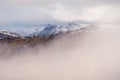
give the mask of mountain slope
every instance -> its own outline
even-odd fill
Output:
[[[46,38],[57,35],[61,33],[65,33],[69,32],[78,31],[88,26],[89,25],[91,24],[74,23],[67,23],[69,24],[65,23],[67,24],[45,24],[38,27],[38,26],[34,28],[32,26],[32,30],[31,27],[29,30],[29,27],[22,30],[24,32],[21,32],[21,28],[19,32],[19,29],[16,29],[18,30],[11,28],[10,30],[8,29],[9,30],[4,30],[4,28],[2,29],[0,29],[0,39],[11,38],[28,38],[29,37],[30,38],[35,37],[42,38]],[[20,34],[23,33],[25,35]],[[27,33],[26,31],[27,29]],[[12,29],[14,30],[11,30]]]
[[[13,38],[20,38],[20,35],[17,33],[11,32],[6,30],[0,29],[0,39]]]
[[[0,30],[0,42],[3,43],[8,43],[12,45],[12,46],[15,45],[19,47],[23,46],[26,47],[30,46],[34,46],[40,43],[41,44],[45,44],[49,42],[54,39],[61,38],[65,36],[75,36],[79,34],[79,33],[81,34],[85,33],[89,31],[93,31],[88,29],[92,29],[91,28],[90,24],[80,24],[70,23],[65,25],[49,24],[45,25],[45,28],[44,29],[40,31],[36,31],[36,32],[31,34],[27,36],[22,36],[17,33],[16,33],[9,31],[1,29]]]
[[[60,33],[62,33],[76,30],[83,29],[81,28],[86,27],[86,25],[80,24],[71,23],[64,25],[50,24],[46,25],[46,27],[41,31],[36,32],[27,36],[32,37],[45,37],[45,38],[56,35]]]

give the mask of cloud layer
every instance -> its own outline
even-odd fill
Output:
[[[10,49],[12,48],[8,46],[0,46],[0,55],[2,54],[7,56],[7,58],[5,57],[0,56],[0,80],[120,80],[120,54],[120,28],[118,28],[113,26],[110,28],[111,27],[104,28],[106,27],[97,28],[97,27],[84,32],[79,34],[80,33],[74,34],[69,34],[58,38],[52,42],[45,46],[40,46],[39,48],[35,47],[33,49],[29,49],[16,52],[16,54],[12,52],[14,52],[15,51]]]
[[[119,23],[120,18],[119,13],[120,15],[119,7],[120,1],[118,0],[98,0],[100,1],[94,0],[59,0],[3,0],[5,1],[0,1],[0,24],[12,24],[16,23],[31,24],[29,23],[38,24],[43,23],[60,22],[68,22],[78,20],[90,21],[110,23]]]

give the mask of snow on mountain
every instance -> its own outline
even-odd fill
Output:
[[[20,34],[22,37],[26,36],[35,32],[42,31],[43,30],[45,26],[43,25],[1,25],[0,28],[3,29],[7,30],[8,31]]]
[[[6,35],[8,36],[24,38],[25,37],[35,37],[33,36],[38,37],[46,37],[46,38],[50,36],[53,36],[57,34],[66,32],[71,31],[78,30],[89,25],[90,24],[85,23],[81,24],[83,23],[67,23],[65,24],[49,24],[37,25],[29,26],[21,25],[23,26],[19,25],[14,25],[4,26],[0,26],[0,35],[1,33],[3,37]],[[4,36],[3,35],[4,33]]]
[[[82,28],[87,26],[89,24],[78,24],[74,23],[71,23],[63,25],[53,24],[47,24],[45,28],[41,31],[36,32],[27,36],[31,37],[35,36],[38,37],[47,37],[52,36],[58,34],[62,32],[73,31],[74,30],[78,30]]]
[[[13,37],[16,38],[21,36],[17,33],[12,32],[2,29],[0,29],[0,39],[9,38],[7,37],[11,38],[9,37]]]

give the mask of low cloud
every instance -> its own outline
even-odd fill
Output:
[[[115,26],[109,27],[104,27],[106,26],[103,27],[90,29],[86,31],[79,34],[69,34],[64,36],[60,38],[55,39],[54,41],[50,43],[46,46],[41,46],[37,49],[38,48],[23,50],[13,55],[9,56],[6,58],[1,56],[0,61],[0,79],[3,80],[75,80],[73,79],[80,80],[118,80],[120,79],[119,74],[120,76],[120,60],[119,58],[120,54],[119,43],[120,45],[119,39],[120,41],[119,33],[120,35],[119,27],[113,27]],[[2,50],[6,50],[6,47],[1,46],[0,54],[2,54]],[[14,53],[8,53],[10,52],[8,47],[7,46],[8,52],[6,53],[12,54]]]

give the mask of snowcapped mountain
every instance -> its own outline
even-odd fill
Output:
[[[0,28],[3,30],[4,29],[11,32],[17,33],[22,36],[23,36],[23,37],[33,33],[36,32],[41,31],[47,26],[43,25],[0,25]]]
[[[48,38],[48,37],[56,35],[62,33],[71,32],[77,30],[81,30],[81,29],[86,27],[91,24],[87,24],[83,23],[85,24],[79,23],[67,23],[65,24],[47,24],[34,26],[30,26],[24,27],[25,26],[21,27],[20,26],[18,27],[19,26],[13,27],[15,26],[11,27],[12,26],[7,27],[7,30],[5,27],[0,29],[0,39],[9,38],[19,38],[34,37],[43,37],[41,38],[45,37],[43,38]],[[6,30],[3,29],[5,28]]]
[[[35,37],[33,36],[38,37],[43,37],[47,38],[47,37],[56,35],[57,34],[66,32],[71,31],[78,30],[82,28],[87,26],[89,24],[78,24],[74,23],[71,23],[63,25],[53,24],[47,24],[45,28],[41,31],[36,32],[29,35],[27,36],[30,37]]]
[[[19,38],[21,36],[17,33],[12,32],[2,29],[0,29],[0,39],[11,38]]]

